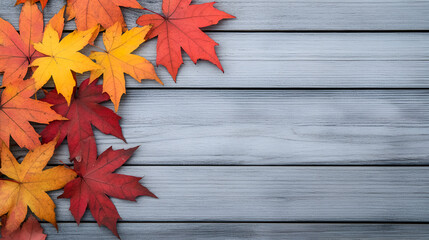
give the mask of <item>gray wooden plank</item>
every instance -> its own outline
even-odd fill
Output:
[[[141,145],[141,149],[136,154],[128,163],[132,164],[227,165],[286,165],[295,164],[302,165],[337,164],[341,165],[428,164],[429,154],[429,124],[429,91],[421,90],[311,91],[280,90],[276,91],[262,90],[155,90],[129,90],[120,105],[119,114],[125,118],[121,122],[128,145],[111,136],[101,134],[95,130],[100,153],[110,146],[126,148]],[[68,151],[65,145],[57,151],[54,163],[68,158]]]
[[[225,70],[224,74],[213,65],[202,60],[195,66],[185,53],[185,65],[179,70],[178,84],[174,83],[166,70],[163,66],[158,67],[157,71],[164,83],[166,88],[174,87],[223,88],[249,88],[253,87],[264,88],[297,87],[429,87],[429,33],[382,33],[378,34],[366,33],[317,33],[268,33],[264,34],[252,33],[209,33],[213,38],[222,44],[216,49]],[[147,58],[155,64],[156,52],[156,41],[148,41],[134,53]],[[140,87],[161,87],[155,81],[148,81],[141,84],[127,76],[127,87],[131,88]],[[92,48],[87,48],[88,54]]]
[[[429,238],[429,230],[427,225],[423,224],[305,224],[283,223],[118,223],[118,230],[122,239],[166,239],[203,239],[214,240],[237,239],[329,239],[360,239],[389,240],[393,239],[414,240],[425,240]],[[83,223],[78,226],[74,223],[59,223],[59,233],[51,224],[42,224],[49,239],[67,240],[72,239],[81,240],[83,235],[87,240],[96,239],[118,239],[106,228],[100,227],[95,223]]]
[[[217,48],[217,52],[220,58],[225,61],[256,61],[260,60],[271,61],[426,61],[429,57],[429,44],[426,42],[429,37],[429,33],[417,32],[377,33],[242,33],[220,32],[207,33],[214,39],[218,41],[221,45]],[[150,60],[155,60],[156,54],[156,40],[149,40],[133,53],[143,56]],[[96,45],[103,46],[99,37]],[[87,53],[92,49],[89,45]],[[188,57],[185,61],[190,61]]]
[[[174,83],[165,68],[161,66],[157,68],[157,72],[165,84],[165,88],[274,88],[305,87],[318,88],[330,87],[343,88],[354,87],[358,88],[367,87],[429,87],[429,33],[321,33],[317,34],[309,33],[208,33],[222,44],[217,49],[219,57],[225,69],[224,74],[213,65],[205,61],[201,61],[195,66],[184,53],[185,63],[179,72],[178,83]],[[149,41],[135,52],[155,63],[156,54],[156,41]],[[146,81],[139,83],[127,75],[127,88],[158,88],[162,86],[153,81]],[[87,78],[88,74],[79,77],[80,80]],[[85,52],[89,53],[93,48],[87,48]]]
[[[216,4],[217,8],[237,16],[237,20],[228,20],[222,22],[217,26],[208,29],[213,30],[246,30],[250,31],[289,30],[409,30],[429,30],[429,0],[351,0],[347,1],[327,0],[308,0],[304,1],[288,0],[273,0],[269,1],[259,0],[248,1],[240,0],[223,0]],[[0,16],[17,24],[20,7],[13,8],[14,0],[3,0],[0,4]],[[45,20],[49,19],[64,5],[65,1],[54,1],[50,0],[45,10]],[[136,19],[146,12],[139,10],[123,9],[129,27],[134,27]],[[144,1],[139,0],[144,7],[157,11],[161,9],[161,0]],[[209,2],[209,0],[194,0],[193,3],[202,3]],[[66,26],[69,30],[74,28],[74,21]]]
[[[252,167],[150,166],[121,167],[117,172],[137,176],[146,176],[142,181],[159,199],[144,197],[140,198],[135,202],[113,199],[121,216],[123,221],[254,221],[262,222],[269,221],[317,222],[332,221],[337,222],[341,221],[410,222],[429,222],[429,194],[428,190],[429,178],[429,167],[265,167]],[[56,200],[57,221],[74,221],[69,209],[69,201],[65,199]],[[92,216],[87,212],[83,219],[85,221],[93,221]],[[55,198],[61,191],[50,194]]]

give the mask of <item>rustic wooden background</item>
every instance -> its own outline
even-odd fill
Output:
[[[195,66],[186,55],[176,85],[163,67],[156,69],[166,87],[150,82],[139,84],[128,77],[128,94],[123,100],[119,113],[125,118],[121,122],[128,144],[96,132],[100,152],[113,145],[115,149],[142,145],[135,155],[119,172],[146,177],[142,180],[160,199],[139,198],[137,203],[113,199],[122,217],[118,230],[123,239],[405,239],[429,239],[429,125],[429,0],[219,0],[215,6],[236,16],[237,20],[227,20],[206,29],[207,34],[221,44],[216,50],[225,69],[225,75],[208,62],[200,62]],[[59,225],[59,233],[50,225],[42,224],[51,239],[116,239],[105,227],[99,228],[89,213],[78,228],[68,210],[68,200],[56,200]],[[3,0],[0,4],[0,16],[17,26],[20,7],[13,7],[15,0]],[[156,41],[151,40],[136,52],[154,62]],[[63,6],[66,0],[51,0],[44,11],[46,21]],[[134,27],[136,18],[144,11],[123,9],[129,27]],[[140,0],[143,6],[160,12],[161,0]],[[67,150],[64,146],[59,151],[54,163],[68,159]],[[68,31],[75,27],[72,22],[67,24]]]

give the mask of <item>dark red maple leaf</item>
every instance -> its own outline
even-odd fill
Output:
[[[195,64],[199,58],[210,61],[223,71],[222,67],[214,49],[218,44],[204,33],[200,28],[216,24],[221,20],[235,17],[217,9],[213,6],[215,2],[200,4],[190,5],[192,0],[163,0],[162,10],[165,16],[157,14],[151,14],[143,15],[137,19],[137,24],[142,25],[152,24],[153,26],[147,38],[153,38],[158,36],[157,51],[157,56],[156,63],[165,66],[176,82],[177,71],[183,62],[181,50],[183,48]]]
[[[114,150],[110,147],[97,158],[91,154],[90,158],[84,159],[80,162],[75,162],[75,170],[78,174],[78,177],[67,184],[64,188],[64,193],[58,198],[70,198],[70,210],[79,225],[80,221],[88,206],[94,218],[98,223],[107,226],[115,235],[119,237],[116,226],[117,220],[121,218],[113,203],[108,196],[128,200],[135,201],[136,197],[143,196],[157,197],[138,182],[141,178],[137,177],[113,173],[118,168],[124,164],[128,160],[138,147],[126,150]]]
[[[47,236],[47,235],[43,233],[43,229],[40,225],[40,224],[37,220],[33,215],[30,215],[27,220],[27,221],[23,223],[22,227],[12,232],[7,232],[4,227],[1,230],[2,238],[0,239],[5,240],[45,240]],[[2,225],[5,225],[6,221],[6,220],[5,216],[2,220]]]
[[[59,133],[59,137],[57,147],[61,144],[63,140],[67,137],[70,155],[70,159],[76,159],[78,162],[83,156],[83,154],[92,154],[97,155],[95,139],[92,127],[93,125],[102,132],[106,134],[110,134],[119,138],[125,141],[119,122],[121,118],[110,109],[99,104],[110,99],[108,93],[102,93],[103,89],[102,85],[97,85],[97,80],[88,85],[89,79],[81,83],[78,91],[74,91],[70,105],[69,107],[67,102],[63,96],[58,94],[55,89],[47,93],[45,98],[40,100],[55,105],[52,107],[57,113],[70,120],[58,121],[52,121],[41,133],[43,143],[49,142],[56,138]]]

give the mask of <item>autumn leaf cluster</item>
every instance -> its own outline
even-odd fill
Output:
[[[87,208],[98,223],[107,227],[119,238],[116,225],[120,216],[110,197],[134,201],[139,196],[157,197],[140,183],[141,178],[115,173],[133,154],[138,148],[115,150],[111,147],[98,156],[97,143],[93,131],[94,127],[104,133],[125,141],[120,124],[121,117],[116,114],[119,110],[120,102],[126,92],[125,73],[137,81],[150,80],[163,84],[151,62],[133,52],[149,39],[158,38],[156,64],[164,66],[176,82],[179,69],[183,63],[182,48],[194,63],[201,59],[210,61],[223,71],[214,48],[219,45],[204,33],[201,28],[216,24],[221,20],[234,17],[213,7],[214,3],[191,4],[191,0],[163,0],[161,15],[143,7],[135,0],[68,0],[64,7],[44,25],[44,8],[49,5],[48,0],[17,0],[15,7],[21,8],[19,19],[19,32],[8,22],[0,18],[0,70],[3,74],[0,92],[0,215],[2,219],[1,235],[3,239],[45,239],[46,235],[34,215],[39,219],[50,223],[57,227],[54,202],[47,192],[64,188],[64,192],[59,198],[70,198],[70,211],[79,224]],[[55,150],[66,138],[72,166],[65,165],[46,167],[55,154]],[[140,9],[142,14],[136,21],[139,26],[128,30],[120,7]],[[29,153],[19,162],[12,152],[20,148],[27,149]],[[65,22],[75,19],[76,29],[72,32],[64,32]],[[114,111],[101,104],[110,101],[114,104]],[[78,80],[84,72],[89,72],[89,78],[83,81]],[[36,131],[34,123],[47,126],[41,131]],[[152,13],[143,15],[143,10]]]

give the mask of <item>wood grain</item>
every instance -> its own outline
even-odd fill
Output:
[[[123,167],[117,172],[137,176],[145,176],[141,182],[157,195],[159,199],[143,197],[134,202],[112,199],[124,221],[255,221],[259,222],[272,221],[307,221],[311,222],[338,221],[412,222],[429,221],[429,193],[427,189],[429,182],[428,167],[265,167],[218,167],[180,166],[135,166],[131,167]],[[73,217],[69,211],[69,200],[61,199],[56,201],[57,221],[72,221]],[[83,221],[94,221],[88,211]],[[55,198],[60,192],[50,194]]]
[[[147,164],[162,165],[166,164],[191,165],[315,165],[325,164],[344,165],[385,165],[394,164],[417,165],[429,163],[429,124],[429,91],[394,90],[340,91],[247,90],[130,90],[121,103],[119,114],[125,118],[121,122],[128,145],[111,136],[100,134],[96,129],[96,137],[100,153],[110,146],[117,148],[128,148],[141,145],[140,149],[128,163],[135,165]],[[68,159],[68,150],[64,144],[56,153],[54,163]]]
[[[424,224],[309,224],[277,223],[119,223],[117,228],[123,240],[139,239],[143,240],[148,239],[174,240],[179,239],[201,239],[216,240],[235,239],[239,240],[252,239],[294,239],[298,240],[303,239],[356,239],[379,240],[389,240],[393,239],[402,240],[427,240],[429,236],[428,226]],[[95,223],[82,223],[78,226],[74,223],[59,223],[59,233],[52,225],[46,224],[42,224],[45,231],[51,239],[65,240],[82,239],[81,231],[85,233],[85,239],[92,240],[100,239],[113,240],[118,239],[106,228],[100,227]]]
[[[429,33],[423,33],[322,33],[268,33],[264,34],[252,33],[210,33],[210,36],[222,44],[216,49],[225,70],[224,74],[212,64],[200,60],[196,66],[191,62],[188,56],[184,53],[185,64],[180,70],[177,85],[173,81],[163,65],[157,68],[158,73],[165,84],[165,88],[256,88],[327,87],[345,88],[350,87],[429,87]],[[147,58],[155,64],[156,52],[156,41],[150,40],[134,53]],[[161,86],[153,81],[147,81],[141,84],[127,76],[127,88],[148,88]],[[87,49],[88,54],[92,49]],[[102,46],[101,40],[98,46]]]
[[[207,28],[211,30],[267,31],[300,30],[423,30],[429,30],[429,1],[425,0],[351,0],[347,1],[327,0],[307,0],[303,1],[289,0],[254,0],[250,1],[240,0],[223,0],[216,4],[217,8],[236,16],[237,20],[227,20],[214,27]],[[20,7],[12,8],[16,0],[2,0],[0,4],[0,16],[17,25]],[[45,19],[46,23],[64,5],[65,0],[50,1],[45,9]],[[136,26],[135,21],[140,15],[149,13],[141,10],[124,9],[125,20],[130,28]],[[144,7],[160,12],[162,0],[143,1],[139,0]],[[66,30],[74,29],[74,21],[66,25]],[[194,0],[193,3],[201,3],[210,2],[209,0]]]

